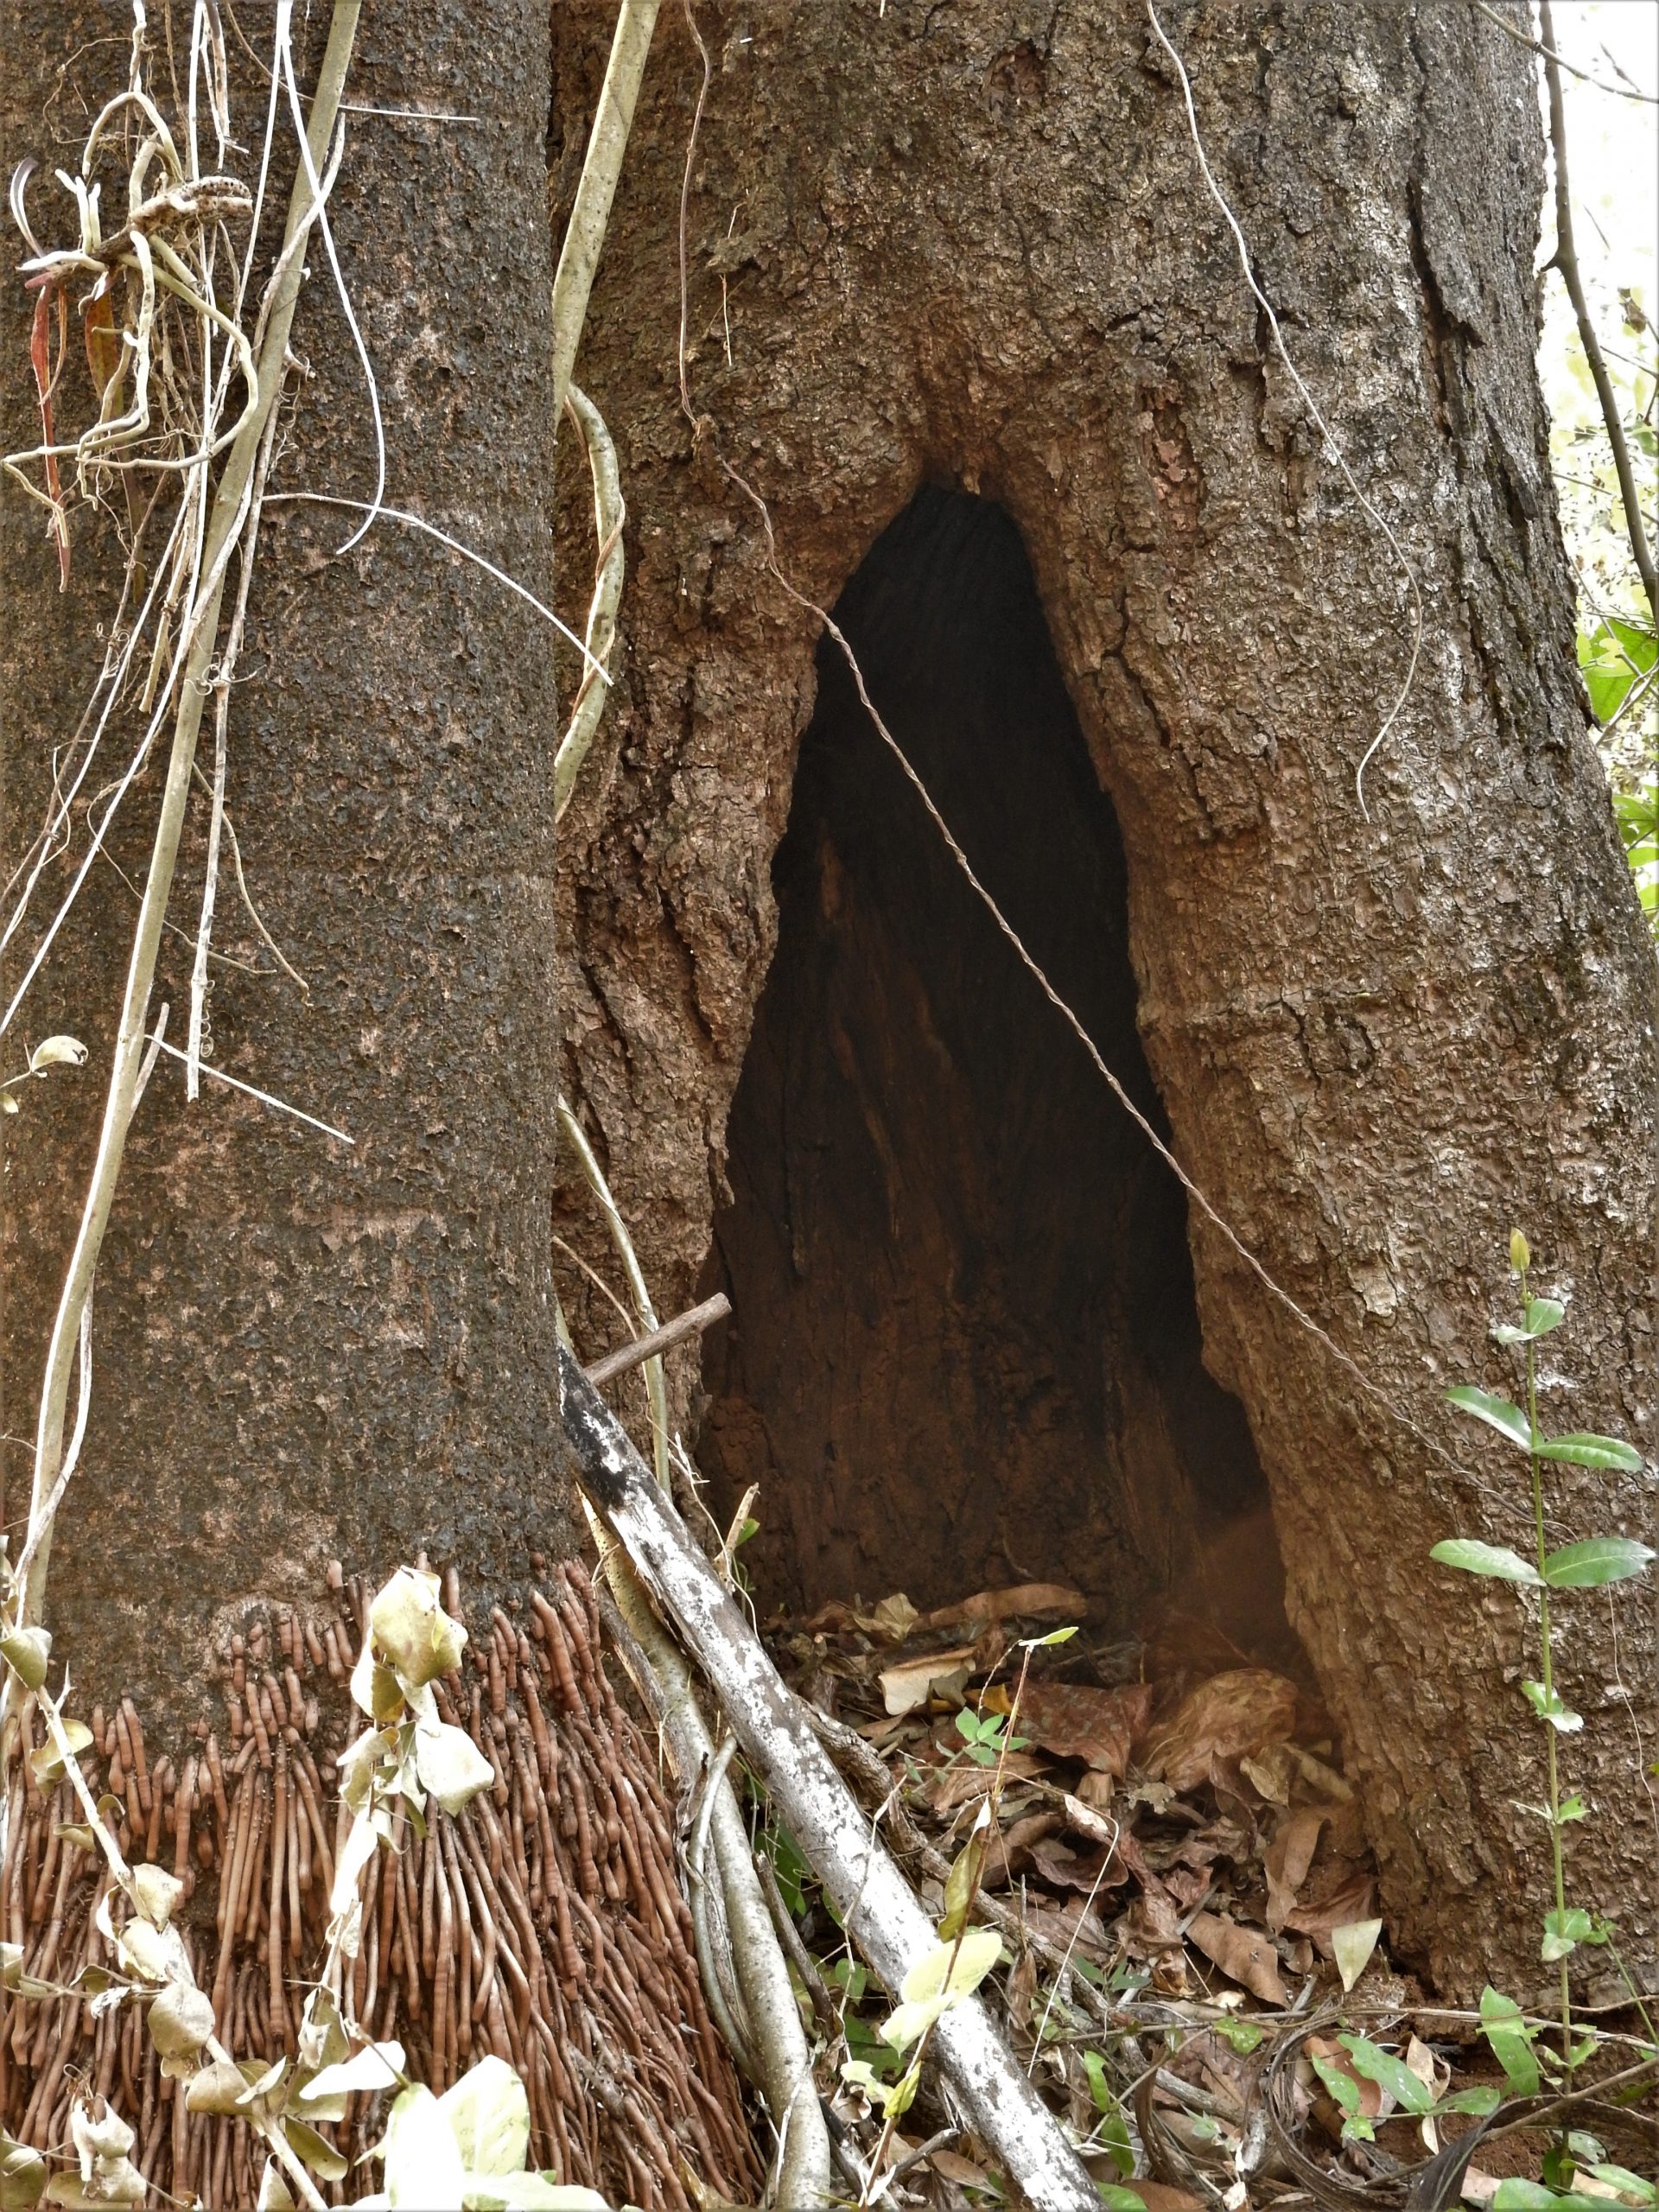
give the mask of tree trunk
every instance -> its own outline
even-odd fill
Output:
[[[566,1076],[666,1311],[723,1275],[736,1306],[725,1344],[673,1358],[677,1408],[728,1497],[760,1470],[774,1595],[814,1597],[835,1577],[960,1587],[1009,1565],[1065,1563],[1107,1620],[1186,1581],[1204,1544],[1243,1579],[1255,1469],[1223,1402],[1207,1437],[1179,1433],[1198,1321],[1211,1392],[1241,1403],[1271,1496],[1289,1604],[1359,1777],[1395,1944],[1448,1991],[1498,1974],[1534,1984],[1547,1859],[1529,1814],[1542,1750],[1517,1691],[1522,1619],[1510,1592],[1440,1574],[1426,1554],[1453,1532],[1526,1544],[1524,1471],[1446,1413],[1446,1385],[1509,1386],[1491,1341],[1512,1223],[1531,1236],[1540,1284],[1573,1297],[1546,1423],[1653,1438],[1655,973],[1586,726],[1532,352],[1542,146],[1529,57],[1472,10],[1168,2],[1207,148],[1299,367],[1421,581],[1424,645],[1408,703],[1355,787],[1411,656],[1412,612],[1399,563],[1324,453],[1201,182],[1177,82],[1139,0],[1058,9],[700,7],[711,89],[690,183],[686,370],[697,434],[679,404],[677,220],[699,66],[682,23],[664,22],[576,374],[617,435],[628,507],[630,671],[567,827]],[[970,897],[947,927],[938,836],[854,708],[834,652],[769,574],[756,512],[728,468],[766,498],[791,584],[845,614],[873,688],[990,887],[1148,1106],[1159,1097],[1180,1160],[1312,1328],[1190,1212],[1196,1310],[1104,1085],[1077,1108],[1079,1049]],[[1643,1774],[1659,1722],[1653,1605],[1620,1592],[1573,1605],[1558,1663],[1588,1726],[1567,1758],[1596,1815],[1572,1846],[1574,1895],[1619,1917],[1628,1962],[1656,1955],[1656,1821]],[[982,638],[1029,627],[1014,562],[995,592],[914,501],[925,485],[995,503],[1022,540],[1075,728],[1027,644],[1025,699],[995,693]],[[556,203],[569,192],[608,11],[583,4],[558,18]],[[1650,1482],[1559,1471],[1551,1508],[1564,1532],[1651,1531]],[[1113,950],[1112,843],[1121,842],[1128,955]],[[595,1230],[572,1192],[563,1233],[597,1262]],[[613,1322],[573,1284],[570,1299],[594,1343]],[[1090,1481],[1053,1471],[1086,1446]]]
[[[220,1866],[228,1832],[257,1821],[249,1921],[220,1941],[208,1878],[193,1901],[188,1937],[238,2056],[289,2049],[327,1893],[323,1830],[280,1836],[305,1770],[325,1823],[365,1592],[417,1551],[456,1579],[474,1633],[469,1669],[448,1691],[497,1764],[493,1808],[407,1855],[427,1916],[397,1934],[397,1862],[384,1856],[370,1878],[359,2005],[435,2088],[492,2048],[521,2065],[532,2095],[532,2160],[646,2203],[684,2204],[688,2166],[728,2192],[755,2179],[737,2088],[702,2007],[654,1754],[607,1685],[561,1458],[549,1230],[556,1073],[550,787],[556,703],[546,626],[480,568],[388,519],[340,560],[354,516],[290,504],[267,509],[230,723],[228,802],[252,899],[304,988],[276,972],[224,868],[211,1015],[213,1065],[349,1135],[347,1144],[211,1081],[189,1107],[177,1064],[161,1061],[138,1113],[97,1280],[91,1421],[54,1555],[47,1619],[129,1810],[127,1847],[192,1869],[191,1781],[200,1870]],[[389,496],[551,598],[550,254],[546,224],[547,10],[517,0],[479,16],[431,3],[364,11],[346,97],[356,104],[331,220],[383,403]],[[46,1338],[82,1199],[162,773],[152,761],[6,1044],[9,1069],[48,1030],[84,1038],[88,1065],[31,1085],[5,1132],[3,1370],[7,1519],[19,1529]],[[67,591],[32,509],[9,486],[3,506],[5,827],[9,857],[35,833],[96,668],[120,569],[112,527],[79,505]],[[75,165],[85,122],[125,79],[128,29],[101,10],[9,2],[0,13],[5,167],[38,153],[33,218],[58,243],[73,212],[49,171]],[[301,391],[273,481],[364,499],[374,484],[374,440],[363,373],[316,239],[294,335]],[[246,2129],[172,2120],[141,2033],[143,2170],[155,2183],[251,2203]],[[10,2020],[3,2123],[63,2141],[61,2102],[98,2028],[71,2012],[61,2050],[32,2013]],[[207,824],[194,804],[155,994],[181,1043]],[[6,448],[38,443],[24,293],[3,286]],[[16,1779],[13,1844],[34,1878],[55,1808]],[[257,158],[266,92],[238,78],[235,162]],[[45,1937],[53,1897],[12,1884],[7,1936]],[[40,893],[49,915],[86,842],[80,819]],[[57,416],[86,419],[78,328]],[[308,85],[327,22],[313,9],[296,66]],[[284,206],[294,140],[283,124],[270,194]],[[653,2081],[651,2114],[614,2078],[634,2066]],[[166,35],[151,8],[149,67],[167,85]],[[241,10],[242,30],[268,53],[270,13]],[[486,1975],[477,1945],[493,1919],[504,1955]],[[129,712],[105,741],[112,761],[142,724]],[[88,1898],[70,1881],[68,1923],[83,1929]]]

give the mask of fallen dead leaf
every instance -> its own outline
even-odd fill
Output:
[[[878,1678],[887,1713],[896,1717],[925,1707],[932,1695],[956,1695],[965,1687],[975,1660],[971,1645],[931,1653],[900,1662],[880,1673]]]
[[[1052,1836],[1035,1840],[1028,1848],[1032,1863],[1052,1887],[1092,1893],[1098,1888],[1118,1885],[1128,1879],[1128,1870],[1119,1862],[1116,1867],[1107,1868],[1108,1853],[1097,1848],[1085,1853],[1077,1853]]]
[[[921,1786],[923,1796],[935,1812],[948,1813],[982,1799],[991,1789],[996,1770],[991,1766],[963,1762],[940,1768],[926,1777]],[[1025,1752],[1011,1751],[1003,1762],[1004,1781],[1027,1778],[1041,1770],[1041,1764]]]
[[[994,2177],[988,2171],[959,2153],[943,2148],[930,2153],[928,2163],[943,2177],[961,2185],[988,2189],[994,2187]]]
[[[983,1625],[1018,1617],[1044,1618],[1064,1617],[1081,1621],[1089,1610],[1085,1594],[1070,1586],[1040,1583],[1029,1583],[977,1592],[954,1605],[937,1609],[920,1617],[919,1626],[931,1630]]]
[[[1371,1918],[1376,1884],[1370,1873],[1355,1872],[1338,1890],[1322,1899],[1298,1905],[1286,1914],[1284,1927],[1311,1937],[1323,1956],[1334,1957],[1332,1932],[1335,1927]]]
[[[1142,1763],[1149,1773],[1160,1777],[1179,1792],[1208,1779],[1213,1764],[1258,1754],[1266,1745],[1284,1739],[1294,1722],[1297,1694],[1294,1685],[1281,1676],[1262,1669],[1240,1669],[1211,1677],[1191,1693],[1148,1747]]]
[[[1067,1825],[1077,1833],[1114,1848],[1122,1834],[1122,1824],[1106,1816],[1079,1797],[1065,1792],[1062,1800]]]
[[[1258,1757],[1244,1756],[1239,1762],[1241,1772],[1269,1805],[1288,1807],[1292,1782],[1300,1770],[1294,1746],[1282,1740],[1265,1745]]]
[[[1103,1771],[1090,1768],[1079,1779],[1076,1794],[1078,1800],[1098,1814],[1109,1814],[1113,1807],[1115,1794],[1114,1777]]]
[[[1119,1777],[1126,1775],[1133,1741],[1146,1727],[1153,1696],[1150,1684],[1138,1683],[1111,1689],[1047,1681],[1028,1683],[1020,1705],[1018,1728],[1058,1757],[1082,1758],[1090,1768]]]
[[[1263,1858],[1268,1886],[1266,1923],[1269,1932],[1276,1935],[1284,1926],[1287,1914],[1295,1908],[1299,1889],[1309,1869],[1325,1816],[1322,1808],[1305,1808],[1290,1813],[1281,1820]]]
[[[905,1592],[896,1592],[880,1600],[873,1610],[866,1624],[873,1632],[893,1643],[902,1643],[917,1624],[921,1617]]]
[[[1379,2082],[1358,2071],[1346,2049],[1332,2037],[1311,2036],[1306,2046],[1308,2052],[1346,2077],[1357,2086],[1359,2094],[1359,2109],[1363,2116],[1372,2120],[1387,2117],[1394,2109],[1394,2098]],[[1342,2115],[1335,2112],[1335,2131],[1339,2133]]]
[[[1273,1943],[1264,1932],[1246,1929],[1209,1912],[1200,1912],[1192,1920],[1187,1933],[1193,1944],[1221,1970],[1268,2005],[1281,2007],[1287,2002]]]
[[[1119,2184],[1124,2193],[1137,2196],[1148,2212],[1203,2212],[1202,2200],[1178,2188],[1150,2180],[1138,2179]]]

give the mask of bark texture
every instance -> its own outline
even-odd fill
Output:
[[[53,1564],[50,1621],[89,1694],[134,1691],[155,1729],[194,1717],[200,1683],[250,1604],[314,1598],[331,1555],[372,1577],[423,1546],[487,1605],[528,1575],[527,1549],[571,1550],[573,1522],[549,1449],[557,1423],[547,1239],[555,1070],[549,735],[555,708],[546,635],[525,606],[429,539],[385,522],[342,562],[330,557],[357,518],[315,507],[268,510],[232,720],[228,806],[263,918],[309,988],[219,963],[209,1002],[214,1065],[350,1133],[348,1147],[207,1081],[189,1109],[177,1064],[159,1065],[135,1123],[96,1291],[92,1419]],[[423,514],[549,596],[551,429],[544,370],[547,243],[539,192],[546,37],[534,7],[507,10],[487,41],[467,9],[435,4],[415,15],[365,10],[347,96],[368,105],[437,107],[489,119],[450,130],[357,116],[331,219],[384,398],[391,500]],[[89,1064],[67,1082],[35,1085],[6,1132],[4,1393],[8,1515],[26,1511],[35,1391],[85,1178],[160,775],[152,766],[124,808],[113,868],[99,868],[24,1010],[28,1035],[68,1029],[92,1048]],[[31,509],[5,499],[7,850],[20,849],[45,813],[52,755],[73,728],[112,604],[111,551],[79,511],[72,587],[61,598]],[[317,246],[294,340],[310,369],[276,484],[368,497],[374,444],[363,377]],[[124,73],[124,51],[78,52],[86,25],[63,10],[14,6],[6,12],[7,162],[40,150]],[[208,810],[191,821],[155,995],[181,1043]],[[31,443],[23,294],[4,288],[7,442]],[[219,950],[268,968],[228,872],[219,893]],[[73,98],[43,105],[63,65]],[[263,88],[247,84],[241,113],[263,115]]]
[[[289,2054],[327,1921],[346,1675],[378,1580],[423,1551],[474,1631],[467,1671],[438,1691],[495,1764],[494,1788],[370,1873],[354,1999],[371,2031],[405,2038],[421,2077],[439,2090],[489,2050],[516,2066],[532,2100],[531,2163],[649,2208],[760,2190],[740,2088],[703,2007],[654,1747],[616,1700],[563,1469],[549,1235],[557,1047],[552,938],[554,666],[538,618],[474,566],[388,521],[336,561],[354,518],[311,506],[268,508],[231,720],[229,801],[254,898],[308,992],[275,976],[225,871],[217,946],[267,973],[221,964],[211,1001],[213,1065],[350,1133],[349,1147],[213,1084],[188,1108],[176,1065],[161,1062],[136,1121],[97,1284],[92,1421],[60,1523],[46,1616],[94,1735],[92,1786],[113,1791],[122,1846],[187,1878],[184,1938],[238,2057]],[[365,6],[346,94],[358,108],[331,218],[384,402],[390,497],[476,549],[546,600],[551,596],[550,261],[544,196],[549,26],[538,0]],[[85,1186],[162,769],[151,761],[6,1051],[57,1030],[86,1040],[88,1065],[29,1090],[7,1138],[3,1198],[5,1514],[20,1527],[46,1340]],[[187,2116],[135,2010],[93,2021],[79,2004],[9,2005],[0,2025],[0,2121],[29,2142],[60,2146],[82,2082],[117,2098],[153,2184],[219,2206],[255,2202],[259,2164],[245,2126]],[[117,547],[81,508],[67,593],[32,511],[10,489],[0,503],[5,849],[10,861],[40,823],[114,608]],[[0,4],[1,168],[32,152],[73,168],[85,122],[126,76],[129,10]],[[317,245],[293,338],[303,386],[276,485],[367,497],[374,452],[363,378]],[[0,1888],[6,1935],[41,1973],[99,1958],[93,1866],[61,1841],[68,1786],[43,1796],[20,1764],[6,1777],[15,1844]],[[193,816],[156,989],[182,1036],[207,816]],[[0,402],[8,449],[37,442],[24,296],[0,285]],[[50,913],[85,846],[81,823],[42,886]],[[264,91],[245,82],[238,124],[257,149]],[[329,10],[314,8],[298,73],[308,85]],[[242,29],[266,45],[273,11],[241,9]],[[150,9],[162,84],[164,11]]]
[[[1291,1603],[1362,1783],[1394,1934],[1445,1988],[1534,1968],[1542,1889],[1537,1832],[1512,1801],[1542,1756],[1514,1685],[1524,1656],[1511,1597],[1437,1577],[1425,1554],[1442,1535],[1525,1535],[1516,1464],[1448,1422],[1445,1384],[1505,1382],[1488,1338],[1512,1221],[1531,1236],[1541,1283],[1573,1295],[1549,1421],[1654,1437],[1654,972],[1586,726],[1533,354],[1541,143],[1529,58],[1471,10],[1172,2],[1165,20],[1192,67],[1202,130],[1302,370],[1423,580],[1426,639],[1411,702],[1370,771],[1366,821],[1353,777],[1404,672],[1410,634],[1404,587],[1384,543],[1325,459],[1201,187],[1175,81],[1138,3],[700,8],[713,82],[690,192],[689,375],[700,437],[679,408],[677,215],[697,64],[681,23],[660,30],[577,375],[617,434],[630,512],[629,676],[567,826],[566,1084],[595,1137],[664,1311],[696,1288],[726,1192],[728,1118],[779,925],[772,875],[814,691],[815,626],[769,580],[754,512],[717,465],[721,454],[766,497],[791,580],[826,606],[924,482],[994,498],[1019,528],[1095,771],[1121,824],[1140,1031],[1179,1154],[1240,1236],[1372,1382],[1367,1395],[1200,1224],[1191,1234],[1207,1366],[1243,1402],[1272,1492]],[[1577,1891],[1620,1915],[1631,1955],[1653,1955],[1659,1837],[1643,1774],[1659,1727],[1651,1598],[1575,1605],[1560,1666],[1588,1726],[1570,1753],[1598,1818],[1573,1846]],[[579,5],[557,18],[554,199],[569,191],[602,55],[606,11]],[[1563,1529],[1651,1529],[1652,1483],[1562,1473],[1554,1503]],[[697,1410],[695,1356],[673,1362],[687,1425]],[[574,1193],[571,1241],[601,1250]],[[590,1340],[615,1325],[575,1297]]]

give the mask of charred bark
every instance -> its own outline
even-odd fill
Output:
[[[629,677],[568,825],[567,1075],[666,1311],[696,1294],[725,1190],[727,1121],[778,928],[772,874],[814,690],[814,626],[770,579],[754,511],[719,466],[721,455],[766,498],[791,582],[826,607],[924,482],[994,498],[1021,535],[1093,767],[1121,824],[1140,1035],[1180,1157],[1235,1230],[1368,1380],[1367,1389],[1198,1223],[1190,1231],[1206,1365],[1243,1403],[1271,1489],[1292,1611],[1360,1776],[1395,1935],[1445,1988],[1535,1968],[1543,1862],[1516,1784],[1541,1755],[1512,1684],[1522,1656],[1514,1605],[1435,1576],[1427,1548],[1453,1530],[1509,1538],[1522,1521],[1510,1464],[1447,1425],[1445,1384],[1501,1379],[1487,1336],[1512,1221],[1572,1302],[1567,1421],[1653,1439],[1654,972],[1586,729],[1532,350],[1541,138],[1529,57],[1471,10],[1171,4],[1165,21],[1192,69],[1200,125],[1300,365],[1421,578],[1427,626],[1416,683],[1357,802],[1354,774],[1402,679],[1411,645],[1408,594],[1387,546],[1322,454],[1198,178],[1177,86],[1137,0],[1084,7],[701,8],[714,75],[690,191],[689,379],[699,435],[679,408],[676,220],[698,64],[680,24],[661,29],[578,373],[617,433],[630,512]],[[1659,1721],[1659,1649],[1649,1602],[1578,1606],[1561,1663],[1589,1725],[1573,1762],[1599,1817],[1573,1847],[1577,1889],[1619,1915],[1632,1953],[1654,1954],[1656,1835],[1643,1773]],[[602,51],[602,9],[559,17],[555,197],[567,191]],[[1555,1499],[1564,1529],[1651,1526],[1651,1484],[1563,1474]],[[696,1359],[675,1358],[682,1417],[696,1419]],[[614,1327],[577,1294],[592,1350]]]

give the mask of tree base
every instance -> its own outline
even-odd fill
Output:
[[[736,2075],[706,2013],[675,1861],[675,1814],[660,1785],[653,1749],[607,1681],[598,1599],[582,1567],[565,1563],[521,1629],[499,1609],[468,1648],[471,1667],[437,1686],[440,1706],[493,1759],[498,1779],[465,1813],[378,1855],[366,1877],[352,2006],[366,2033],[403,2044],[410,2075],[440,2093],[489,2051],[514,2066],[531,2098],[531,2163],[618,2200],[689,2212],[693,2177],[726,2198],[757,2194],[761,2180]],[[200,1985],[213,1996],[219,2035],[238,2059],[293,2056],[308,1975],[322,1950],[340,1809],[334,1794],[336,1755],[351,1732],[342,1692],[364,1630],[369,1592],[356,1579],[325,1609],[260,1624],[233,1641],[227,1688],[229,1750],[202,1726],[187,1754],[149,1763],[133,1704],[92,1716],[95,1747],[83,1759],[94,1795],[124,1805],[115,1833],[129,1859],[167,1866],[188,1884],[176,1920]],[[83,2001],[4,1999],[0,2016],[0,2128],[36,2148],[67,2142],[69,2100],[82,2081],[110,2098],[137,2133],[134,2158],[154,2191],[217,2208],[255,2202],[264,2147],[241,2121],[188,2113],[134,2005],[94,2018]],[[65,1983],[108,1951],[94,1923],[102,1863],[59,1832],[81,1815],[67,1783],[43,1794],[22,1761],[10,1777],[12,1848],[3,1894],[6,1940],[23,1945],[27,1974]],[[353,2163],[384,2132],[384,2100],[359,2097],[330,2136]]]

